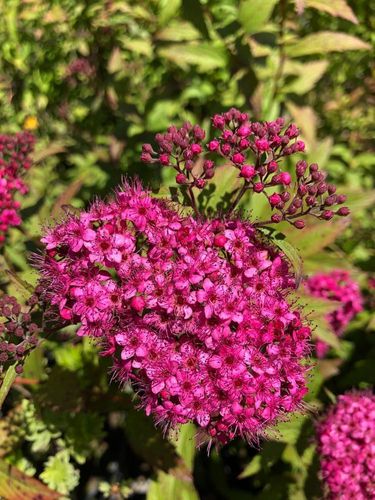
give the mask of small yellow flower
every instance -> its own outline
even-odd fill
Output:
[[[38,120],[36,116],[29,116],[25,119],[23,127],[26,130],[30,130],[28,131],[34,130],[38,128],[39,124]]]

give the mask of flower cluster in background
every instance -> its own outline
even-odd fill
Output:
[[[277,419],[299,408],[306,390],[305,373],[308,367],[303,361],[309,351],[310,329],[302,323],[299,312],[288,303],[287,295],[295,286],[294,277],[283,255],[260,239],[252,224],[238,219],[204,221],[182,216],[164,201],[154,199],[136,183],[117,192],[116,199],[106,203],[98,201],[88,210],[48,230],[42,240],[46,246],[46,254],[39,263],[44,300],[55,306],[60,318],[80,326],[78,334],[101,338],[106,354],[114,357],[114,369],[120,382],[131,381],[140,398],[141,406],[165,429],[190,421],[195,422],[211,440],[224,443],[238,435],[254,441]]]
[[[0,373],[10,365],[16,363],[16,373],[22,373],[22,365],[25,358],[31,349],[35,348],[39,341],[38,335],[40,330],[37,324],[32,321],[31,310],[38,300],[34,294],[29,300],[27,306],[21,306],[15,297],[4,295],[0,297],[0,316],[2,320],[0,324]]]
[[[358,283],[351,278],[349,271],[337,269],[327,273],[318,273],[308,278],[306,282],[306,286],[309,293],[313,296],[325,299],[339,302],[338,308],[328,314],[327,318],[333,331],[340,337],[349,323],[362,309],[362,297]],[[323,341],[318,339],[316,343],[316,350],[318,357],[323,358],[327,353],[330,347]]]
[[[186,123],[180,128],[170,127],[166,134],[156,134],[156,141],[158,145],[156,152],[151,144],[144,144],[141,157],[144,162],[173,167],[177,171],[176,182],[187,187],[194,206],[192,188],[203,189],[208,181],[215,175],[215,168],[220,160],[224,160],[236,168],[244,182],[231,207],[232,212],[244,194],[249,191],[265,195],[273,212],[270,220],[259,222],[257,224],[288,222],[300,230],[306,225],[302,219],[306,214],[320,219],[329,220],[336,216],[348,216],[350,210],[346,207],[336,207],[346,202],[346,195],[336,195],[336,185],[326,183],[326,173],[320,170],[317,164],[307,165],[306,161],[298,161],[295,167],[295,181],[282,164],[286,157],[298,152],[303,152],[305,148],[304,141],[298,140],[299,130],[293,123],[286,127],[283,117],[269,122],[251,122],[247,113],[242,113],[236,109],[232,109],[225,113],[213,116],[212,121],[213,128],[220,131],[220,136],[204,144],[205,133],[199,126]],[[207,158],[202,161],[202,168],[195,168],[198,160],[203,153]]]
[[[353,392],[339,396],[336,404],[332,405],[324,419],[319,424],[317,430],[318,449],[320,454],[321,470],[322,478],[328,489],[328,498],[347,500],[351,499],[364,500],[375,499],[375,396],[368,392]]]
[[[15,199],[15,195],[18,191],[22,195],[26,194],[28,189],[22,179],[24,172],[29,169],[32,163],[30,157],[35,141],[33,135],[27,132],[11,135],[0,135],[0,246],[4,243],[9,226],[18,226],[22,222],[19,214],[20,202]]]

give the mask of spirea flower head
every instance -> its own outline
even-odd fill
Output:
[[[15,200],[15,194],[18,192],[22,195],[26,194],[28,190],[22,179],[23,173],[30,168],[31,164],[30,155],[33,149],[34,143],[34,137],[27,132],[11,135],[0,135],[0,246],[4,243],[9,226],[16,226],[20,225],[21,221],[19,214],[20,202]]]
[[[73,215],[53,228],[47,229],[42,240],[46,247],[46,253],[39,263],[42,275],[41,285],[45,302],[53,305],[60,320],[79,325],[78,334],[99,338],[107,355],[113,357],[114,370],[120,383],[131,382],[147,414],[151,414],[157,423],[167,429],[192,420],[211,440],[224,443],[239,435],[253,441],[278,419],[299,408],[306,389],[304,360],[309,351],[310,328],[304,325],[299,312],[288,302],[288,293],[295,288],[294,276],[284,256],[261,237],[251,223],[237,218],[207,219],[181,215],[165,201],[154,198],[137,183],[118,190],[115,200],[107,202],[97,201],[89,210]],[[195,133],[197,142],[201,134],[198,129]]]
[[[314,275],[307,279],[306,286],[309,293],[313,296],[339,302],[340,304],[337,309],[328,314],[327,318],[333,330],[337,336],[341,336],[349,323],[362,309],[362,298],[358,283],[351,279],[349,271],[337,269],[327,273],[319,273]],[[318,357],[322,358],[327,354],[329,347],[323,340],[317,340],[316,345],[316,350]]]
[[[320,456],[321,472],[326,488],[326,498],[345,500],[367,500],[375,498],[375,396],[367,391],[349,393],[339,396],[336,404],[332,405],[324,419],[318,424],[317,431],[318,451]]]

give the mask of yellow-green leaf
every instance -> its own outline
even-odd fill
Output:
[[[276,4],[278,3],[277,0],[242,0],[239,7],[238,21],[240,22],[247,34],[257,33],[262,30],[262,29],[268,21]]]
[[[345,0],[306,0],[305,7],[311,7],[323,12],[325,12],[335,17],[340,17],[349,21],[355,24],[358,24],[358,20],[350,6],[349,6]]]
[[[314,54],[321,54],[333,52],[341,52],[351,50],[369,50],[371,46],[359,38],[345,33],[326,31],[321,31],[308,35],[292,44],[289,45],[286,49],[287,54],[292,57],[296,57]]]

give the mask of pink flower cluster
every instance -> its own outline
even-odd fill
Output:
[[[305,392],[306,356],[309,352],[310,329],[302,323],[299,312],[288,303],[287,295],[295,286],[293,275],[283,255],[263,241],[250,223],[238,219],[206,220],[183,217],[164,201],[152,198],[138,183],[119,190],[114,201],[106,202],[97,201],[90,209],[47,230],[43,240],[47,251],[39,264],[42,274],[41,284],[45,301],[54,305],[60,319],[80,325],[78,334],[99,337],[106,354],[113,357],[115,373],[121,382],[131,382],[140,398],[141,406],[165,429],[190,421],[195,422],[208,438],[223,443],[239,435],[253,441],[278,419],[299,408]]]
[[[0,246],[4,243],[9,226],[18,226],[22,222],[18,212],[20,207],[20,202],[15,200],[14,197],[17,192],[23,195],[28,191],[27,187],[21,177],[25,170],[29,169],[31,165],[31,161],[29,156],[33,149],[34,143],[34,137],[28,132],[11,135],[0,135]]]
[[[300,230],[306,225],[301,218],[307,215],[328,221],[335,216],[346,216],[350,213],[347,207],[333,208],[344,203],[346,199],[345,195],[337,195],[335,185],[326,183],[326,175],[315,163],[308,166],[305,161],[298,161],[295,167],[295,181],[282,163],[286,158],[295,153],[303,152],[305,148],[303,141],[298,140],[299,130],[293,123],[286,127],[283,117],[267,123],[251,122],[247,114],[234,108],[225,113],[213,116],[212,121],[213,128],[218,130],[220,135],[204,144],[205,133],[199,126],[186,123],[179,129],[173,126],[168,129],[167,134],[156,134],[157,151],[149,144],[144,143],[141,158],[145,163],[158,163],[163,166],[172,167],[177,171],[176,182],[181,185],[186,186],[191,197],[193,188],[203,189],[209,180],[214,176],[218,160],[224,160],[237,169],[243,183],[231,207],[232,212],[246,192],[261,193],[266,197],[273,213],[270,220],[256,223],[259,225],[277,223],[285,220]],[[197,161],[203,153],[206,157],[197,170]]]
[[[358,283],[352,280],[348,271],[338,269],[327,273],[319,273],[310,277],[306,282],[306,287],[309,293],[313,296],[339,302],[340,304],[337,309],[328,314],[327,318],[333,330],[337,336],[341,336],[349,323],[362,309],[362,298]],[[316,350],[318,358],[323,358],[327,353],[329,349],[328,344],[321,340],[317,340],[316,345]]]
[[[322,477],[327,488],[327,498],[345,500],[369,500],[375,498],[375,396],[367,391],[349,393],[339,396],[336,404],[332,405],[323,421],[319,424],[317,430],[318,450],[320,457]]]

